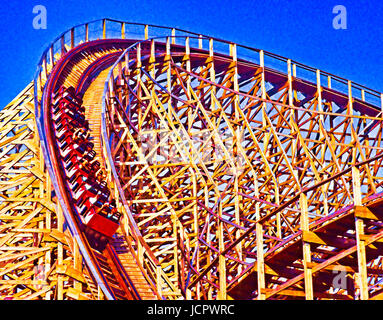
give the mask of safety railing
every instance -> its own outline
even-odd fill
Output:
[[[36,112],[36,116],[39,120],[41,116],[40,107],[41,99],[45,84],[48,78],[50,73],[57,62],[71,49],[83,43],[103,39],[144,39],[154,35],[166,35],[178,33],[183,33],[191,35],[196,35],[195,33],[189,32],[179,29],[139,23],[134,23],[109,19],[105,18],[77,25],[62,33],[44,50],[38,63],[34,78],[34,91]]]
[[[259,64],[259,49],[238,44],[228,41],[180,29],[148,24],[127,22],[107,18],[89,22],[75,26],[59,35],[44,51],[39,61],[34,78],[35,90],[35,100],[37,111],[37,116],[40,116],[40,101],[45,83],[52,69],[58,60],[69,50],[82,43],[100,39],[134,39],[141,40],[158,37],[172,36],[172,44],[184,45],[182,37],[190,37],[190,47],[208,50],[214,40],[214,49],[215,53],[230,54],[231,46],[236,45],[238,58],[247,61]],[[353,98],[358,98],[374,105],[381,105],[383,109],[383,94],[377,91],[335,75],[319,70],[319,76],[321,80],[321,84],[346,94],[352,93]],[[278,55],[270,52],[264,51],[265,62],[265,67],[279,71],[285,74],[290,71],[292,76],[301,79],[316,83],[318,78],[318,69],[310,67],[293,60]]]

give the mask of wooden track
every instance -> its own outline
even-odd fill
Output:
[[[127,273],[122,272],[119,259],[119,255],[115,254],[113,247],[109,245],[104,251],[100,252],[92,249],[84,237],[82,243],[90,257],[91,264],[87,267],[98,270],[99,281],[102,281],[110,298],[115,299],[140,299],[134,284]],[[86,49],[77,52],[81,54],[69,52],[67,60],[63,60],[60,64],[56,65],[56,69],[52,70],[52,74],[56,75],[51,77],[57,82],[53,85],[62,85],[76,88],[81,79],[82,72],[86,72],[93,65],[98,64],[98,60],[109,56],[117,50],[113,42],[111,42],[104,47],[96,48],[88,45]],[[56,178],[62,186],[62,195],[65,199],[67,208],[71,213],[74,224],[80,229],[82,224],[77,221],[75,210],[72,206],[73,201],[70,201],[71,196],[65,189],[63,177],[66,173],[57,171],[57,164],[53,164],[56,168]],[[100,113],[94,115],[88,106],[87,111],[90,112],[86,114],[93,125],[91,133],[96,146],[98,140],[98,150],[100,153],[100,145],[98,133]],[[49,107],[49,98],[46,102],[45,118],[46,124],[45,128],[49,128],[50,124]],[[145,278],[139,279],[135,280],[141,288],[145,288]],[[45,94],[49,97],[53,88],[48,80],[49,85]],[[130,272],[141,272],[140,268],[136,265],[135,269],[130,268]],[[56,154],[51,150],[51,157],[55,160]],[[147,297],[149,288],[150,288],[147,283],[145,293]],[[95,102],[88,98],[87,103]],[[52,139],[50,148],[54,147]],[[48,130],[48,139],[50,134],[50,130]],[[93,93],[97,95],[96,89]],[[87,76],[92,77],[92,73]],[[102,98],[99,94],[97,98]],[[56,158],[56,163],[60,161]],[[96,88],[98,83],[96,79]]]
[[[90,129],[93,139],[95,146],[94,148],[97,154],[97,160],[102,161],[101,153],[102,154],[100,137],[101,135],[101,121],[102,97],[103,92],[104,88],[105,80],[108,74],[110,67],[100,72],[96,79],[93,81],[84,94],[83,99],[83,106],[85,107],[86,111],[85,110],[86,117],[89,121]]]
[[[101,122],[102,98],[105,82],[110,68],[106,68],[100,72],[87,89],[84,94],[83,99],[83,105],[85,108],[85,113],[87,120],[88,118],[94,148],[97,154],[96,159],[100,161],[105,166],[102,156],[101,143],[100,139],[101,135]],[[115,253],[128,277],[132,282],[136,291],[141,299],[147,299],[151,300],[156,298],[156,296],[146,279],[128,247],[124,244],[122,231],[120,230],[116,233],[116,238],[111,245],[114,249]],[[117,296],[122,299],[125,297],[118,292]],[[106,259],[102,262],[106,267]],[[118,281],[114,280],[116,285],[118,285]],[[102,256],[98,255],[101,260]]]

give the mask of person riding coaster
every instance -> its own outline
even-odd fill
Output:
[[[61,164],[66,176],[68,190],[74,202],[75,207],[88,231],[94,229],[94,237],[98,238],[109,239],[114,233],[118,227],[119,223],[120,215],[117,210],[114,200],[111,200],[111,193],[106,182],[106,174],[99,161],[95,159],[96,153],[90,136],[89,123],[85,117],[85,108],[81,105],[82,101],[80,97],[75,97],[75,92],[73,88],[61,89],[54,95],[52,108],[53,112],[52,118],[59,152],[61,156]]]

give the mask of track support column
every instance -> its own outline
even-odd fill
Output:
[[[311,263],[311,252],[310,243],[302,240],[303,244],[303,260],[304,272],[305,294],[306,300],[313,300],[313,291],[312,270],[310,265]],[[302,192],[300,196],[301,218],[301,229],[303,233],[309,231],[308,207],[307,200],[307,195]]]
[[[264,256],[263,231],[263,227],[262,223],[257,222],[256,227],[256,232],[257,254],[257,273],[258,293],[257,300],[265,300],[266,298],[265,290],[266,286],[265,281],[265,275]],[[260,213],[260,202],[256,202],[255,206],[256,219],[258,220],[261,218]],[[254,182],[255,190],[255,197],[259,198],[258,180],[255,176]]]
[[[362,218],[355,216],[355,225],[357,245],[358,269],[358,278],[360,294],[360,300],[368,300],[369,297],[368,292],[367,271],[366,260],[366,251],[364,237],[364,223]],[[358,168],[352,166],[352,180],[353,184],[354,204],[356,206],[361,206],[362,204],[361,198],[362,198],[361,192],[360,177],[360,172]]]

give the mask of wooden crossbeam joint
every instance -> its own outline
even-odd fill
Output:
[[[58,274],[62,274],[67,276],[85,284],[86,284],[86,281],[81,272],[75,269],[68,265],[58,265],[56,271]]]
[[[56,242],[58,241],[66,245],[67,245],[65,234],[56,229],[54,229],[48,234],[44,234],[43,242]]]
[[[73,288],[68,288],[66,295],[70,298],[77,300],[90,300],[90,298],[89,296],[85,294],[80,291]]]
[[[355,218],[365,219],[372,220],[381,220],[366,206],[357,206],[359,205],[355,206],[354,212]]]
[[[264,264],[265,273],[269,275],[275,276],[279,276],[279,274],[271,268],[268,265]],[[256,263],[253,268],[254,273],[255,272],[258,272],[258,268]]]
[[[315,233],[311,231],[307,231],[303,230],[302,233],[302,239],[304,242],[316,244],[322,245],[326,245],[326,243]]]

